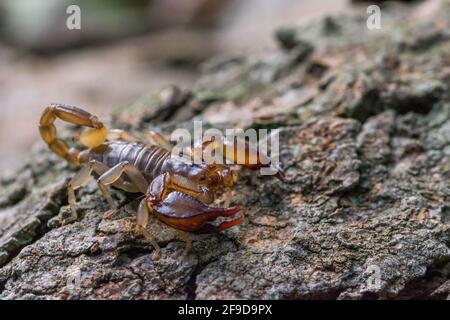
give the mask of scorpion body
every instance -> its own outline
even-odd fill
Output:
[[[179,231],[181,235],[187,242],[186,252],[190,249],[190,241],[185,232],[202,233],[216,233],[243,222],[243,216],[235,216],[243,208],[239,206],[229,207],[231,199],[231,191],[237,180],[236,172],[228,165],[220,164],[195,164],[171,156],[171,144],[162,136],[154,132],[148,132],[142,139],[122,130],[108,130],[98,118],[83,110],[72,106],[58,104],[54,104],[45,109],[41,117],[39,128],[42,137],[52,151],[72,164],[81,167],[68,184],[68,200],[72,215],[66,222],[77,220],[75,190],[87,183],[92,173],[97,173],[97,185],[112,209],[105,214],[105,219],[110,217],[118,210],[107,186],[113,186],[126,192],[141,193],[145,195],[137,210],[136,231],[146,237],[155,248],[155,255],[159,253],[159,247],[152,235],[146,228],[149,214],[153,213],[160,220]],[[70,123],[89,128],[75,138],[88,149],[82,150],[71,148],[57,136],[54,123],[57,118]],[[264,161],[264,166],[260,160],[264,155],[256,155],[257,163],[247,163],[249,158],[248,153],[255,152],[247,146],[243,166],[252,169],[270,165],[270,161]],[[216,192],[222,189],[226,190],[225,208],[221,208],[209,206],[214,200]],[[233,163],[239,155],[239,151],[234,150],[231,157]],[[283,180],[283,172],[279,169],[276,176]]]
[[[120,141],[105,144],[103,148],[90,150],[88,157],[88,161],[97,161],[109,167],[112,167],[121,162],[128,162],[137,168],[143,175],[147,181],[151,181],[162,173],[167,172],[168,160],[170,160],[170,151],[158,146],[139,143],[132,143]]]

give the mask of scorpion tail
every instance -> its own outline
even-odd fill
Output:
[[[99,121],[98,118],[85,111],[75,107],[61,104],[53,104],[46,108],[41,116],[39,128],[42,139],[44,140],[52,151],[62,158],[66,159],[70,163],[76,165],[80,164],[79,156],[80,151],[74,148],[69,149],[68,145],[62,140],[57,137],[56,130],[54,123],[57,118],[72,124],[91,128],[84,132],[83,132],[79,138],[79,142],[85,146],[91,148],[101,145],[106,139],[107,135],[107,131],[102,122]]]

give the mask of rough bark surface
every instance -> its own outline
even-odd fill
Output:
[[[408,21],[393,14],[383,17],[383,30],[368,31],[363,17],[329,17],[305,27],[281,29],[276,34],[281,50],[256,57],[226,57],[209,63],[201,80],[188,91],[170,88],[117,111],[109,120],[113,126],[137,131],[156,127],[166,133],[177,127],[191,127],[193,117],[215,127],[280,128],[280,160],[287,174],[288,184],[244,170],[234,193],[234,202],[245,204],[246,222],[221,234],[194,236],[194,252],[186,258],[180,257],[185,245],[173,230],[152,218],[149,226],[162,248],[162,259],[153,261],[151,244],[133,235],[136,198],[118,191],[112,193],[122,208],[112,221],[101,218],[108,207],[93,183],[78,192],[80,219],[62,227],[58,219],[68,213],[66,184],[75,171],[39,144],[18,170],[1,178],[0,197],[0,299],[91,299],[220,299],[231,298],[280,299],[449,298],[450,245],[450,5],[444,4],[435,13]],[[379,269],[380,283],[374,283],[374,275]]]

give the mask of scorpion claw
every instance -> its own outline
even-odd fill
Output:
[[[226,208],[210,207],[193,197],[187,194],[178,191],[174,191],[168,195],[164,202],[157,205],[152,204],[152,207],[159,218],[167,224],[177,229],[189,232],[198,233],[217,233],[236,225],[243,221],[245,217],[241,216],[230,220],[228,218],[232,217],[237,213],[242,210],[241,206]]]
[[[213,233],[217,233],[232,227],[240,223],[244,220],[244,216],[241,216],[237,218],[230,221],[227,221],[222,223],[217,226],[215,226],[211,224],[205,224],[195,233],[206,234]]]

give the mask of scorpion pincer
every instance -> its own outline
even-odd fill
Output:
[[[200,233],[217,233],[236,225],[244,220],[243,216],[236,216],[243,208],[239,206],[229,207],[231,191],[237,180],[237,175],[230,165],[187,162],[171,155],[172,146],[162,135],[150,131],[138,137],[122,130],[108,130],[98,118],[83,110],[72,106],[57,104],[51,104],[42,114],[39,127],[41,136],[52,151],[72,164],[81,167],[68,184],[68,201],[71,211],[71,217],[63,222],[77,220],[75,190],[86,184],[93,173],[98,176],[97,183],[101,192],[111,208],[104,217],[111,217],[118,209],[107,186],[111,186],[132,193],[141,193],[146,196],[140,203],[137,211],[136,232],[143,235],[155,247],[155,255],[159,254],[160,248],[152,235],[146,228],[151,212],[161,221],[179,231],[186,243],[186,253],[191,249],[191,241],[185,232]],[[80,150],[73,147],[69,148],[65,142],[57,137],[55,123],[57,118],[72,124],[88,128],[76,137],[79,143],[88,149]],[[243,158],[243,166],[254,170],[271,164],[265,159],[263,166],[261,158],[266,156],[258,154],[256,163],[249,164],[249,156],[256,151],[246,144],[246,156],[242,156],[242,151],[234,150],[225,159],[232,164]],[[221,189],[226,189],[226,208],[209,206],[214,200],[215,193]],[[285,181],[283,172],[280,168],[276,174],[279,179]],[[202,146],[211,146],[211,140]]]

